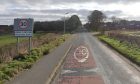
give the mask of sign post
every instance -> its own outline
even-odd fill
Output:
[[[19,37],[17,37],[17,53],[19,53]]]
[[[29,37],[29,54],[30,54],[32,42],[31,43],[31,38],[33,35],[33,30],[34,20],[30,18],[26,18],[22,19],[16,18],[18,19],[14,19],[14,34],[16,38],[17,36],[17,51],[19,54],[19,37]]]
[[[31,37],[29,37],[29,55],[32,47],[32,44]]]

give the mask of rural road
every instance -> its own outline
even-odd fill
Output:
[[[9,84],[46,84],[47,80],[52,72],[54,68],[67,50],[70,45],[72,45],[72,47],[68,53],[63,65],[58,75],[53,82],[55,84],[140,84],[140,72],[138,72],[135,68],[130,65],[120,57],[120,56],[100,42],[97,38],[93,36],[89,33],[83,33],[85,32],[76,34],[74,38],[73,39],[66,42],[62,45],[59,47],[55,49],[55,51],[50,54],[51,55],[46,56],[39,61],[39,62],[34,65],[32,69],[26,72],[8,83]]]
[[[60,72],[54,83],[55,84],[140,84],[140,72],[139,72],[133,67],[123,60],[122,60],[120,56],[110,49],[108,48],[104,45],[95,37],[88,33],[78,33],[77,36],[76,40],[73,42],[73,46],[66,59],[62,68],[62,70],[60,70]],[[75,58],[75,54],[74,54],[79,46],[86,46],[89,52],[89,57],[83,62],[78,62],[77,58],[76,60]],[[80,56],[79,59],[80,61]],[[83,58],[85,58],[84,56]]]

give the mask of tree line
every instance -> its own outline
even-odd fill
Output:
[[[55,32],[63,32],[64,28],[64,20],[58,20],[56,21],[51,21],[39,22],[35,22],[34,27],[34,32],[40,31]],[[71,17],[66,19],[65,22],[65,26],[66,24],[65,29],[66,27],[66,32],[71,32],[81,26],[82,24],[78,16],[76,15],[72,15]]]
[[[98,10],[95,10],[91,12],[91,13],[88,17],[88,23],[87,23],[84,25],[88,30],[97,31],[113,30],[119,30],[123,29],[124,31],[124,29],[129,30],[139,30],[140,28],[140,21],[136,21],[136,20],[129,21],[125,19],[119,18],[117,16],[107,17],[103,12]]]
[[[34,23],[34,33],[42,31],[40,32],[44,31],[42,32],[63,32],[64,28],[64,19],[61,20],[51,21],[46,21],[42,22],[44,21],[40,22],[38,21]],[[71,32],[75,30],[81,26],[82,26],[82,24],[78,16],[77,15],[73,15],[69,18],[66,18],[65,23],[66,27],[65,25],[66,31],[67,32]],[[13,25],[10,26],[6,25],[0,25],[0,34],[11,33],[13,33]]]

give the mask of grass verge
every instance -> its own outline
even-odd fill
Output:
[[[138,46],[132,45],[126,42],[122,42],[113,38],[107,37],[109,36],[102,35],[98,37],[100,38],[99,39],[104,42],[108,44],[108,45],[112,47],[120,53],[124,55],[126,58],[130,59],[130,60],[138,65],[140,65],[140,48],[136,47]]]
[[[19,56],[19,58],[7,63],[3,64],[0,65],[0,84],[2,84],[6,81],[9,80],[16,75],[21,71],[25,70],[26,69],[30,69],[34,63],[44,55],[48,54],[53,49],[58,46],[65,41],[65,39],[70,35],[64,35],[62,36],[61,36],[58,38],[52,41],[47,44],[45,44],[37,48],[35,48],[31,50],[31,54],[30,55],[28,54],[23,55]]]

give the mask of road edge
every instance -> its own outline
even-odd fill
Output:
[[[128,63],[128,64],[134,68],[139,72],[140,72],[140,66],[138,66],[138,65],[134,63],[126,57],[124,56],[122,55],[124,54],[122,54],[116,50],[116,49],[106,42],[101,40],[97,37],[96,37],[101,43],[115,53],[123,60]]]
[[[45,84],[51,84],[51,83],[54,79],[57,74],[57,73],[59,69],[63,63],[67,55],[71,49],[72,48],[72,44],[71,44],[66,52],[62,58],[56,66],[52,72],[49,78],[46,82]]]

